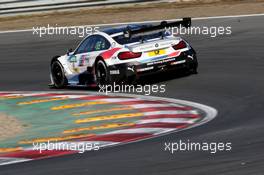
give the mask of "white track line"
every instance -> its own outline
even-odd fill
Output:
[[[29,161],[33,160],[32,159],[18,158],[14,158],[4,157],[0,157],[0,165],[5,165],[17,163]]]
[[[47,91],[48,92],[38,93],[12,93],[8,94],[0,95],[2,97],[13,97],[17,96],[28,97],[37,97],[42,98],[46,97],[53,98],[67,98],[71,99],[84,98],[94,97],[96,95],[77,95],[65,94],[49,95],[47,95],[51,93]],[[124,98],[99,98],[101,99],[96,99],[92,101],[99,101],[116,102],[121,102],[134,101],[138,101],[141,99]],[[41,96],[42,95],[44,96]],[[46,95],[48,96],[45,96]]]
[[[48,94],[48,92],[46,93],[47,92],[43,93],[45,92],[41,93],[27,93],[23,94],[19,93],[13,93],[9,94],[1,95],[1,97],[10,97],[17,96],[30,97],[30,96],[35,97],[33,96]]]
[[[90,97],[94,97],[94,95],[56,95],[52,96],[47,96],[45,97],[56,98],[65,98],[74,99],[83,98]]]
[[[140,120],[134,123],[139,124],[144,124],[159,123],[177,123],[181,124],[183,123],[187,124],[191,124],[197,121],[197,119],[180,118],[179,118],[161,118],[157,119],[148,119]]]
[[[103,135],[116,134],[154,134],[168,132],[178,129],[176,128],[134,128],[132,129],[126,129],[114,131],[106,133]]]
[[[264,13],[260,13],[262,14],[254,14],[238,15],[220,16],[202,17],[192,18],[192,20],[202,20],[219,19],[234,18],[251,17],[255,17],[264,16]],[[149,21],[145,21],[129,22],[117,23],[99,24],[90,25],[72,26],[67,26],[70,27],[78,27],[95,26],[99,27],[108,26],[122,25],[133,24],[152,23],[156,23],[162,21],[160,20],[151,20]],[[12,33],[27,32],[31,32],[34,30],[32,29],[25,29],[23,30],[16,30],[0,31],[0,34]],[[170,21],[179,20],[181,19],[169,19],[165,21]],[[64,26],[60,26],[58,27],[62,27]]]
[[[153,103],[155,104],[139,104],[127,105],[133,108],[140,109],[145,108],[160,107],[184,107],[186,106],[171,103],[165,104],[161,104],[155,103],[157,104]]]
[[[184,110],[166,110],[162,111],[158,111],[146,112],[143,113],[145,117],[146,116],[157,115],[161,115],[166,114],[164,115],[169,114],[197,114],[199,113],[195,110],[186,111]]]
[[[123,102],[136,101],[140,101],[143,99],[133,98],[135,99],[131,98],[102,98],[104,99],[93,100],[96,101],[101,101],[114,103],[117,102]]]

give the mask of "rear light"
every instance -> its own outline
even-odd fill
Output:
[[[176,50],[182,49],[187,47],[186,43],[182,40],[183,41],[180,41],[177,45],[171,46]]]
[[[131,59],[141,57],[142,53],[140,52],[134,53],[136,52],[124,51],[126,52],[121,52],[118,54],[118,58],[121,60]]]

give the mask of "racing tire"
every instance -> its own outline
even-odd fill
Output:
[[[65,76],[63,67],[62,66],[58,60],[54,61],[53,61],[51,65],[51,73],[54,84],[54,87],[59,89],[64,88],[67,84],[67,80]]]
[[[198,62],[193,62],[190,66],[189,72],[192,74],[198,74],[197,67],[198,69]]]
[[[198,66],[198,62],[196,57],[195,55],[194,59],[189,62],[187,66],[188,72],[191,74],[198,74],[198,70],[197,72]]]
[[[111,84],[111,81],[109,72],[107,68],[107,66],[103,60],[100,60],[96,62],[96,80],[98,85],[104,85]]]

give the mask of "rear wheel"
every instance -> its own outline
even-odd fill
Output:
[[[62,65],[58,62],[60,61],[54,61],[53,63],[52,61],[51,67],[51,71],[52,77],[54,84],[55,87],[57,88],[61,88],[65,87],[67,83],[67,79],[66,79]]]
[[[110,77],[109,73],[107,69],[107,67],[104,61],[100,60],[96,63],[96,76],[97,84],[99,85],[103,85],[110,84]]]
[[[190,59],[187,64],[187,68],[189,73],[192,74],[197,74],[198,72],[197,73],[198,66],[198,62],[196,56],[194,56],[193,59]]]
[[[198,74],[197,67],[198,69],[198,63],[197,62],[193,62],[190,66],[190,69],[189,70],[191,74]]]

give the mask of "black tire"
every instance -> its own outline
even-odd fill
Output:
[[[51,65],[51,71],[52,77],[54,84],[55,88],[64,88],[67,84],[67,80],[65,76],[63,67],[62,66],[59,61],[55,60],[57,61],[53,61]]]
[[[190,60],[187,67],[188,67],[188,72],[191,74],[198,74],[198,70],[197,72],[198,66],[198,62],[196,56],[194,56],[193,60]]]
[[[108,72],[107,66],[103,60],[98,60],[96,63],[96,80],[98,85],[104,85],[111,84],[109,70]]]
[[[194,74],[198,74],[198,70],[197,72],[198,66],[198,62],[196,58],[194,62],[193,61],[192,70],[193,75]]]

